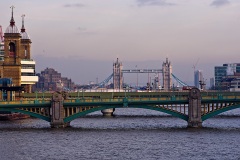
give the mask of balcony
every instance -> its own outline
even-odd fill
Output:
[[[36,84],[34,83],[38,82],[38,76],[21,76],[21,84]]]
[[[29,59],[25,59],[21,60],[21,62],[22,65],[26,65],[30,64],[35,65],[37,63],[33,60]]]
[[[34,69],[21,69],[21,73],[35,73]]]

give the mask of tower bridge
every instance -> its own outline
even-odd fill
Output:
[[[170,62],[169,60],[168,62],[168,58],[166,58],[166,62],[163,62],[162,67],[162,69],[123,69],[122,62],[120,62],[117,58],[117,61],[113,63],[113,85],[114,89],[122,89],[123,87],[123,73],[161,73],[162,75],[162,85],[165,91],[166,90],[170,90],[172,86],[172,80],[171,76],[172,72],[172,66]]]
[[[183,86],[188,86],[188,85],[175,76],[172,72],[172,66],[167,57],[166,60],[162,65],[162,69],[123,69],[122,61],[121,63],[117,57],[116,63],[115,61],[113,64],[113,73],[108,77],[100,83],[96,84],[96,86],[102,87],[108,83],[112,78],[113,80],[113,89],[118,90],[122,90],[123,88],[123,74],[135,73],[136,74],[144,73],[151,74],[149,73],[154,73],[157,75],[154,80],[154,82],[157,84],[154,84],[156,89],[160,87],[157,86],[161,86],[160,82],[160,78],[159,75],[162,74],[162,86],[161,90],[163,90],[168,91],[172,89],[173,85],[172,78],[176,80],[177,83]]]
[[[102,86],[109,82],[110,79],[113,78],[113,89],[115,89],[119,90],[123,89],[123,74],[130,73],[138,73],[136,74],[143,73],[154,73],[158,74],[158,80],[159,78],[159,74],[162,74],[162,85],[164,90],[170,90],[172,86],[172,66],[170,62],[167,57],[166,62],[163,62],[162,67],[162,69],[123,69],[122,61],[121,63],[117,57],[117,61],[113,63],[113,72],[110,76],[100,83],[96,85],[103,87]],[[160,82],[158,81],[157,81],[158,83]],[[160,85],[159,83],[158,86]]]
[[[155,78],[154,79],[153,88],[156,90],[163,90],[168,91],[173,89],[173,84],[172,80],[174,79],[177,83],[178,85],[185,86],[189,86],[189,85],[182,81],[172,73],[172,68],[171,64],[168,60],[168,58],[167,57],[166,62],[163,62],[162,67],[162,69],[123,69],[122,61],[121,63],[117,57],[117,61],[113,63],[113,73],[110,75],[105,79],[99,83],[95,84],[82,85],[82,88],[95,89],[100,88],[104,88],[112,78],[113,82],[113,88],[115,91],[119,91],[123,90],[123,75],[126,74],[132,73],[137,74],[156,74]],[[160,75],[162,75],[162,84],[160,84]],[[138,79],[137,81],[137,87],[138,85]],[[159,88],[159,86],[162,86],[162,88]]]

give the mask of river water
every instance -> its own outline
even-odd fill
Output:
[[[151,160],[160,159],[167,160],[178,159],[191,160],[200,159],[205,160],[240,159],[240,109],[233,110],[207,120],[203,122],[203,128],[198,129],[194,128],[187,128],[187,123],[180,119],[172,117],[166,114],[155,111],[140,109],[116,109],[115,114],[117,116],[111,118],[103,117],[101,113],[97,112],[87,116],[75,120],[71,122],[71,127],[62,129],[52,129],[48,122],[33,118],[11,121],[0,121],[0,160],[66,160],[70,159],[73,160],[77,159],[90,160],[98,159],[121,160],[130,159],[135,160]]]

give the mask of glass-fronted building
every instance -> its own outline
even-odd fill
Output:
[[[215,78],[215,88],[218,89],[226,89],[223,84],[224,78],[225,80],[227,76],[233,76],[239,73],[240,73],[240,63],[231,63],[229,64],[224,64],[221,66],[215,66],[214,70]]]
[[[195,70],[194,77],[194,83],[195,87],[200,88],[198,89],[203,89],[201,87],[201,83],[204,83],[203,74],[201,70],[197,70],[196,72]]]

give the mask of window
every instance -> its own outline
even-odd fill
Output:
[[[14,43],[12,42],[10,42],[9,45],[9,56],[11,57],[15,57],[16,47]]]
[[[27,46],[25,46],[24,55],[26,59],[27,57]]]

